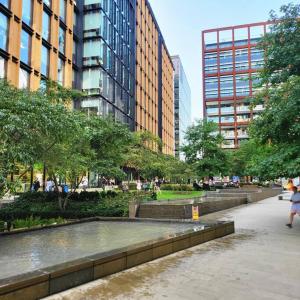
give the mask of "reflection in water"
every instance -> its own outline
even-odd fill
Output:
[[[37,231],[29,233],[0,237],[0,279],[24,273],[40,268],[42,268],[102,252],[108,251],[141,242],[162,237],[168,237],[169,235],[193,228],[197,230],[200,227],[192,224],[178,223],[145,223],[139,222],[135,223],[127,222],[91,222],[52,229]]]

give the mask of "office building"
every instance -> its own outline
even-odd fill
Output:
[[[89,97],[80,103],[81,108],[90,113],[96,114],[100,116],[106,115],[110,115],[114,116],[115,120],[128,124],[131,129],[134,130],[135,104],[135,2],[132,0],[125,0],[121,1],[115,0],[86,0],[81,2],[81,7],[83,23],[83,34],[82,38],[83,44],[82,67],[82,89]]]
[[[160,137],[164,143],[163,153],[174,155],[174,128],[173,65],[162,35],[148,0],[34,0],[0,0],[0,78],[5,78],[17,87],[35,90],[40,87],[42,80],[49,78],[58,82],[64,86],[82,90],[89,96],[82,101],[75,102],[73,107],[99,116],[112,115],[115,120],[127,124],[132,131],[147,130]]]
[[[21,88],[29,88],[34,90],[40,87],[41,79],[46,78],[50,78],[57,81],[63,85],[70,87],[72,84],[72,53],[73,31],[73,2],[64,0],[46,0],[42,1],[32,0],[0,0],[0,77],[5,78],[14,85]]]
[[[157,22],[148,0],[137,0],[136,5],[136,78],[135,127],[135,131],[141,131],[146,130],[161,138],[163,143],[163,152],[166,154],[174,155],[174,121],[173,74],[174,70],[171,58],[166,46]]]
[[[186,131],[191,124],[191,91],[181,60],[179,56],[173,56],[172,59],[175,70],[174,77],[174,105],[175,127],[174,125],[175,133],[175,156],[179,158],[184,159],[183,155],[179,149],[184,145],[185,140],[184,139]]]
[[[203,58],[203,95],[204,115],[207,119],[217,123],[226,141],[222,147],[234,149],[238,148],[241,142],[248,138],[247,128],[252,119],[256,117],[264,108],[262,104],[252,108],[249,107],[249,102],[248,98],[252,96],[256,89],[258,71],[263,67],[264,59],[264,55],[263,50],[258,49],[257,45],[261,38],[269,29],[269,22],[262,22],[251,24],[206,30],[202,32]]]

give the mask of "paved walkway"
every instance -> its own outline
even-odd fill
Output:
[[[218,300],[222,299],[239,300],[253,300],[270,299],[275,300],[300,299],[300,217],[297,218],[293,229],[289,229],[285,226],[290,205],[289,201],[278,201],[276,197],[257,203],[209,215],[202,219],[234,219],[236,227],[236,234],[195,247],[94,282],[82,286],[48,298],[48,300],[74,300],[125,299],[135,300],[146,299],[169,299],[176,300],[191,299]]]

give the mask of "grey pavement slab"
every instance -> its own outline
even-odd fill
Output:
[[[276,300],[300,299],[300,217],[296,218],[294,228],[289,230],[286,226],[290,205],[288,201],[279,201],[277,196],[260,202],[204,216],[202,221],[221,220],[235,220],[236,234],[188,249],[169,256],[111,276],[47,298],[47,300],[87,300],[110,299],[170,299],[174,300],[191,299],[218,300],[222,299],[239,300],[269,299]]]

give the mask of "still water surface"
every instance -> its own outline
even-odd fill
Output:
[[[38,269],[77,259],[98,253],[107,251],[162,237],[167,237],[172,234],[196,227],[194,224],[174,223],[147,223],[137,222],[133,223],[127,222],[90,222],[57,228],[55,229],[49,229],[32,232],[0,237],[0,279],[32,271]]]

